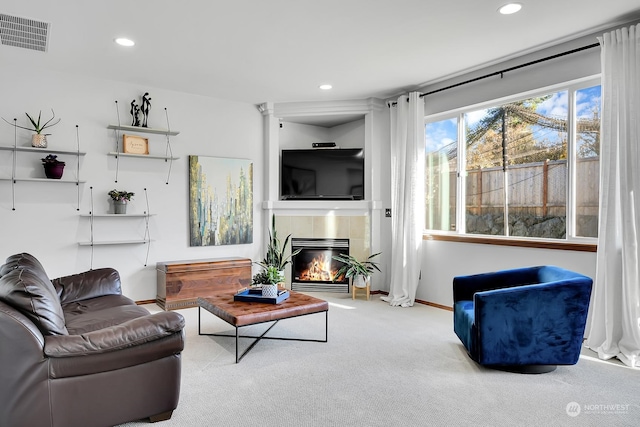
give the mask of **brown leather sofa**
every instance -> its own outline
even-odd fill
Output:
[[[0,426],[57,427],[109,426],[145,418],[155,421],[168,419],[178,404],[181,372],[181,352],[184,347],[184,318],[176,312],[163,312],[152,314],[122,294],[119,273],[111,268],[98,269],[50,280],[40,262],[31,255],[23,253],[10,256],[0,270]]]

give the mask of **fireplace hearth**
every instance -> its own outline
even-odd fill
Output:
[[[292,258],[292,275],[291,290],[308,291],[349,292],[349,280],[340,276],[335,282],[331,279],[344,264],[333,259],[333,255],[349,254],[349,239],[315,238],[293,238],[291,242],[292,252],[300,248],[301,252]]]

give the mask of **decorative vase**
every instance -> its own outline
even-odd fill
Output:
[[[262,296],[264,297],[268,297],[273,298],[277,297],[277,284],[262,284]]]
[[[61,179],[63,172],[65,164],[63,163],[47,163],[43,165],[46,177],[50,179]]]
[[[47,146],[47,139],[45,134],[33,134],[32,137],[32,145],[33,147],[42,148],[46,148]]]
[[[126,214],[127,208],[127,201],[123,200],[118,201],[114,200],[113,199],[113,204],[114,214]]]
[[[352,283],[354,287],[361,288],[366,288],[367,285],[369,281],[369,276],[358,275],[353,278],[353,282]]]

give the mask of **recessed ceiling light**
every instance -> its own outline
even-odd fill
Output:
[[[503,6],[498,9],[499,13],[506,15],[515,13],[522,9],[522,5],[519,3],[510,3]]]
[[[332,85],[328,84],[323,84],[318,87],[322,90],[328,90],[332,89]]]
[[[127,47],[131,47],[135,45],[135,42],[129,39],[125,38],[116,38],[114,41],[119,45]]]

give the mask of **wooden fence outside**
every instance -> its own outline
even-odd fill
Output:
[[[508,170],[508,183],[509,213],[517,215],[529,215],[540,217],[566,216],[566,210],[568,178],[566,159],[510,166]],[[504,202],[504,173],[501,167],[466,171],[466,203],[467,215],[499,214],[503,212]],[[432,191],[427,198],[427,228],[455,230],[456,189],[456,171],[438,173],[438,166],[432,167],[432,171],[427,176],[427,188]],[[576,214],[578,225],[581,217],[597,217],[599,201],[599,158],[579,159],[576,163]],[[432,225],[442,223],[442,214],[449,216],[451,227],[445,228]],[[449,207],[442,207],[443,199],[448,199]]]

